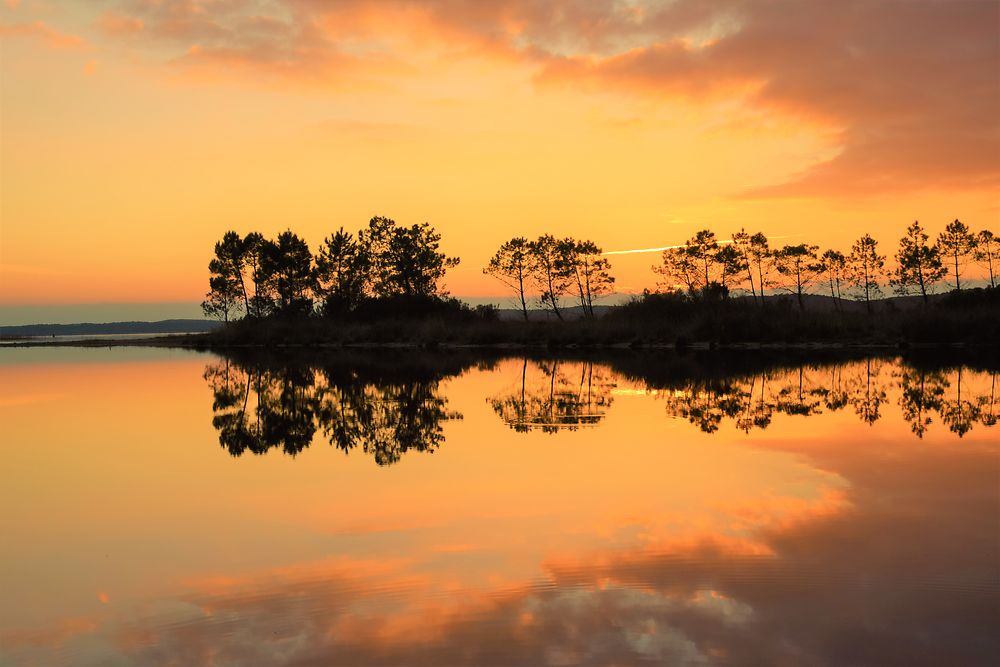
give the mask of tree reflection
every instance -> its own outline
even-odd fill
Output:
[[[503,373],[512,381],[506,390],[486,399],[491,408],[513,431],[555,433],[599,425],[612,407],[615,389],[623,382],[651,393],[664,403],[667,415],[685,420],[704,433],[716,433],[728,423],[745,433],[770,428],[778,417],[805,417],[847,410],[871,426],[883,418],[886,406],[894,404],[914,435],[922,438],[936,422],[961,438],[977,426],[994,426],[997,422],[996,372],[987,369],[873,357],[852,360],[766,366],[717,356],[704,363],[699,358],[634,356],[609,359],[608,363],[522,358],[505,363]],[[434,452],[444,443],[444,423],[463,417],[449,406],[440,382],[475,365],[492,368],[494,363],[474,357],[380,353],[376,356],[323,355],[305,361],[242,359],[223,359],[207,367],[204,376],[213,393],[213,424],[223,448],[235,456],[264,453],[276,449],[293,456],[310,446],[318,434],[344,453],[359,449],[381,466],[395,463],[409,451]]]
[[[991,373],[990,392],[979,397],[980,413],[980,420],[984,426],[994,426],[997,422],[996,405],[997,401],[996,394],[996,373]]]
[[[980,408],[979,401],[974,395],[970,397],[970,393],[967,388],[963,399],[963,370],[960,366],[956,374],[955,391],[953,397],[943,400],[940,409],[941,420],[949,429],[961,437],[968,432],[980,417]]]
[[[884,384],[881,379],[882,363],[869,357],[863,363],[863,369],[857,369],[852,378],[848,382],[848,402],[854,409],[856,414],[867,424],[871,425],[880,419],[881,415],[880,411],[887,398]]]
[[[773,368],[734,376],[703,379],[679,378],[647,384],[666,404],[665,409],[669,416],[684,419],[706,433],[715,433],[727,420],[744,433],[770,427],[776,414],[808,416],[851,408],[862,422],[871,425],[879,421],[889,400],[889,392],[898,390],[900,413],[915,435],[922,438],[935,419],[961,438],[977,424],[992,426],[997,423],[996,372],[972,373],[977,377],[976,387],[970,387],[968,377],[971,371],[958,366],[953,369],[917,366],[875,358],[816,366],[801,364],[791,368]],[[896,369],[894,375],[886,371],[890,368]]]
[[[443,423],[463,416],[450,408],[438,385],[444,377],[464,370],[467,364],[446,365],[442,368],[391,362],[380,366],[354,360],[346,364],[342,358],[317,364],[237,362],[225,359],[207,366],[204,376],[213,393],[213,425],[218,432],[221,446],[235,457],[247,452],[262,454],[276,448],[293,456],[311,445],[317,431],[321,431],[330,444],[346,452],[357,449],[374,458],[378,466],[396,463],[408,451],[433,452],[444,442]]]
[[[519,433],[537,430],[548,433],[554,433],[564,429],[574,430],[582,426],[596,425],[605,416],[613,401],[612,392],[615,386],[612,372],[607,366],[586,362],[569,362],[557,359],[532,361],[521,359],[519,380],[512,389],[486,400],[507,425]]]
[[[324,369],[323,380],[318,392],[318,421],[330,443],[346,452],[356,448],[373,457],[380,466],[397,462],[406,451],[435,451],[444,440],[442,425],[445,421],[462,418],[461,414],[447,409],[447,400],[438,394],[438,381],[413,381],[404,383],[360,384],[352,374],[341,374]]]
[[[910,426],[913,433],[922,438],[933,421],[933,413],[941,409],[942,401],[947,383],[944,373],[939,371],[932,371],[904,366],[900,374],[900,384],[901,390],[899,402],[903,417]]]

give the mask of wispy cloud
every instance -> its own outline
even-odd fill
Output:
[[[871,0],[675,0],[666,3],[649,0],[501,0],[463,3],[452,0],[339,0],[187,0],[181,1],[123,0],[95,20],[105,38],[149,42],[173,52],[167,58],[176,71],[198,80],[239,80],[254,85],[294,85],[333,90],[407,80],[424,55],[430,63],[478,57],[514,63],[533,73],[535,85],[604,94],[612,90],[657,100],[726,101],[738,108],[815,127],[831,137],[837,151],[781,182],[746,191],[748,197],[800,197],[877,194],[934,188],[994,188],[1000,185],[1000,38],[1000,3],[993,0],[878,2]],[[81,44],[81,39],[39,22],[0,26],[0,34],[34,36],[59,49]]]
[[[623,250],[607,251],[600,254],[604,255],[616,255],[635,254],[661,252],[666,250],[682,248],[685,247],[685,244],[679,244],[677,245],[671,245],[648,248],[631,249]],[[782,235],[770,236],[769,239],[786,239],[801,236],[799,233],[794,235]],[[720,245],[730,244],[734,241],[730,239],[716,241]]]
[[[82,47],[85,43],[82,37],[60,31],[41,21],[36,21],[27,23],[0,23],[0,38],[12,38],[16,37],[34,39],[38,40],[53,49],[72,49]]]

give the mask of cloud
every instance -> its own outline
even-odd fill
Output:
[[[422,57],[503,59],[532,69],[537,86],[559,86],[578,91],[627,93],[656,100],[727,101],[740,108],[815,127],[833,140],[840,151],[782,182],[747,192],[750,197],[866,195],[931,188],[988,188],[1000,185],[1000,43],[1000,5],[994,0],[831,1],[827,0],[675,0],[671,2],[560,0],[503,0],[479,2],[395,0],[326,2],[319,0],[136,0],[105,16],[106,32],[125,32],[136,27],[179,50],[172,62],[181,70],[205,78],[240,77],[245,80],[337,87],[345,84],[408,76]]]
[[[712,26],[727,22],[735,26],[717,38],[700,44],[676,37],[604,57],[586,54],[551,59],[537,75],[541,83],[625,90],[652,97],[735,98],[750,106],[835,129],[840,152],[832,159],[811,166],[791,179],[747,194],[762,197],[877,193],[933,187],[991,187],[1000,184],[1000,66],[1000,5],[991,1],[838,2],[808,0],[801,2],[713,2],[716,12],[701,16],[701,31],[710,32]]]
[[[12,24],[0,23],[0,38],[9,38],[16,37],[36,39],[54,49],[75,49],[84,45],[84,40],[79,36],[58,31],[40,20],[35,22]]]
[[[844,493],[776,511],[774,506],[748,507],[766,515],[746,522],[747,538],[714,534],[546,559],[542,577],[485,590],[455,588],[448,573],[440,579],[415,570],[407,559],[362,561],[340,559],[305,567],[282,568],[230,579],[193,581],[174,616],[129,616],[99,629],[115,643],[107,649],[124,663],[204,665],[451,664],[714,664],[903,664],[907,665],[988,664],[1000,647],[995,631],[997,581],[995,448],[983,442],[951,447],[947,441],[884,440],[876,446],[846,447],[836,439],[813,442],[805,454],[800,438],[760,441],[761,447],[785,447],[846,480]],[[55,642],[50,631],[33,635],[37,646]]]
[[[98,19],[98,26],[106,35],[117,36],[128,35],[138,33],[144,29],[145,25],[144,20],[134,17],[125,15],[115,12],[107,12]]]
[[[183,0],[176,2],[162,2],[158,0],[138,0],[122,4],[99,19],[98,26],[110,38],[126,38],[141,33],[146,46],[158,45],[174,51],[167,61],[175,74],[192,80],[219,82],[230,81],[249,82],[255,85],[294,85],[335,90],[348,83],[360,85],[388,74],[399,76],[408,71],[403,61],[388,55],[375,45],[349,44],[335,38],[322,23],[325,12],[284,0]]]

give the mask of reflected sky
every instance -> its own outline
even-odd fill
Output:
[[[16,665],[635,664],[992,664],[1000,650],[994,631],[1000,621],[1000,442],[995,426],[997,377],[987,369],[885,358],[799,364],[628,355],[604,360],[444,357],[402,352],[365,357],[330,354],[298,359],[225,358],[185,352],[133,357],[129,351],[83,350],[77,356],[26,359],[6,349],[0,355],[0,416],[5,465],[0,470],[0,591],[0,663]]]

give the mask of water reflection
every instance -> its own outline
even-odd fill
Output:
[[[762,358],[731,373],[700,365],[696,358],[667,358],[636,368],[631,357],[612,358],[606,362],[517,358],[515,380],[486,400],[498,417],[514,431],[552,433],[598,425],[611,410],[619,378],[627,377],[664,402],[667,416],[684,419],[704,433],[714,433],[728,422],[744,433],[768,428],[776,415],[812,416],[849,409],[865,424],[873,425],[883,417],[891,390],[898,390],[897,408],[915,436],[922,437],[936,421],[960,437],[977,425],[996,425],[996,371],[974,372],[962,367],[936,367],[877,357],[792,366]],[[204,376],[213,392],[212,421],[222,446],[234,456],[264,453],[274,448],[292,456],[311,445],[318,431],[328,443],[344,451],[359,450],[372,457],[378,465],[394,464],[407,452],[433,452],[444,443],[443,423],[463,418],[459,412],[449,408],[439,383],[472,367],[493,368],[494,362],[456,356],[442,366],[440,358],[410,354],[387,357],[327,355],[307,361],[288,358],[221,360],[207,365]]]
[[[27,368],[0,378],[0,387],[34,396],[57,383],[66,396],[37,401],[11,400],[3,416],[6,464],[0,471],[0,525],[10,537],[0,558],[0,583],[8,607],[0,628],[0,663],[15,665],[509,665],[513,664],[842,665],[992,665],[1000,658],[999,494],[995,372],[988,367],[879,357],[821,361],[714,355],[658,356],[623,354],[600,361],[521,357],[485,361],[475,357],[382,352],[374,356],[329,354],[270,358],[240,357],[93,368]],[[326,443],[361,456],[331,457],[303,450]],[[420,462],[377,469],[371,462]],[[434,459],[405,453],[437,450]]]
[[[861,422],[872,425],[882,418],[890,389],[899,391],[898,408],[914,434],[922,438],[935,419],[961,438],[976,425],[991,426],[996,424],[996,371],[973,373],[977,381],[971,387],[968,378],[971,372],[961,366],[951,369],[935,369],[875,358],[821,365],[801,365],[795,368],[774,368],[737,376],[696,380],[681,379],[646,385],[665,402],[667,415],[685,419],[705,433],[713,433],[727,420],[743,432],[768,428],[775,414],[809,416],[850,408]]]
[[[525,357],[520,363],[520,382],[506,391],[487,399],[496,414],[516,432],[527,432],[536,429],[549,434],[565,429],[574,430],[582,426],[596,425],[604,418],[613,401],[612,391],[616,386],[610,368],[590,362],[573,362],[557,359],[530,361]]]
[[[467,368],[472,363],[456,359],[454,364],[427,364],[411,357],[352,358],[341,355],[325,355],[317,363],[294,359],[260,361],[224,359],[207,365],[204,376],[213,392],[213,425],[218,432],[220,445],[235,457],[247,452],[260,455],[275,447],[292,456],[310,446],[318,430],[331,445],[346,452],[357,449],[372,457],[379,466],[395,463],[407,452],[433,452],[444,442],[442,423],[463,418],[459,412],[450,409],[438,386],[442,380]]]

